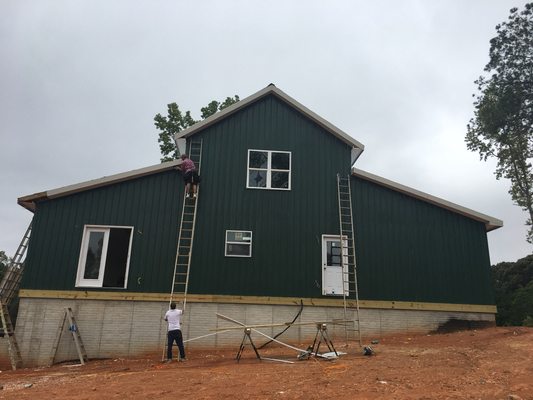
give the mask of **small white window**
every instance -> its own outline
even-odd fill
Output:
[[[247,231],[227,230],[226,233],[225,256],[230,257],[251,257],[252,253],[252,231]]]
[[[133,227],[125,227],[85,226],[82,242],[76,284],[77,287],[101,287],[126,288],[132,239]]]
[[[284,151],[256,150],[248,150],[248,159],[247,188],[259,189],[290,190],[291,186],[291,153]]]

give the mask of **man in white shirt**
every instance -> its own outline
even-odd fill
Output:
[[[179,361],[183,361],[186,360],[181,329],[181,316],[184,312],[182,310],[176,309],[176,305],[173,301],[170,305],[170,309],[166,313],[164,318],[168,325],[168,331],[167,338],[168,336],[167,353],[167,362],[172,362],[172,348],[174,341],[175,341],[179,349],[180,355]]]

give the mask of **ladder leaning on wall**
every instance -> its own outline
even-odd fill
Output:
[[[14,256],[7,266],[1,281],[0,282],[0,312],[1,326],[4,336],[8,341],[8,348],[12,369],[15,370],[22,366],[22,360],[8,308],[11,303],[18,293],[25,265],[24,259],[28,246],[32,228],[31,221],[18,247]]]
[[[353,218],[350,181],[350,175],[344,176],[337,174],[338,205],[339,211],[340,242],[341,252],[341,261],[343,281],[343,303],[345,335],[346,342],[348,344],[349,332],[355,332],[360,346],[362,345],[359,310],[359,302],[356,259],[355,248],[355,235],[353,223]]]
[[[177,244],[175,261],[172,284],[169,299],[169,307],[171,302],[181,301],[184,311],[186,306],[186,298],[188,290],[189,276],[192,257],[192,251],[194,238],[197,206],[199,199],[199,185],[196,186],[196,198],[188,197],[185,186],[183,197],[183,203]],[[202,139],[197,140],[191,140],[189,148],[189,157],[194,162],[199,175],[201,170],[202,146]],[[162,360],[166,358],[167,342],[166,337],[164,337]]]
[[[196,198],[191,197],[187,197],[186,189],[184,190],[182,211],[177,245],[173,279],[170,296],[169,304],[174,301],[181,301],[184,309],[186,305],[186,298],[188,289],[189,277],[195,229],[197,207],[199,199],[199,184],[196,189]],[[195,140],[191,140],[189,151],[189,157],[194,162],[199,175],[201,170],[202,146],[202,139]]]

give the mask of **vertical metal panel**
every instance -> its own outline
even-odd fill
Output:
[[[490,275],[490,264],[486,234],[484,224],[359,178],[352,177],[352,188],[360,296],[362,299],[480,304],[494,304]]]
[[[161,292],[170,291],[179,218],[178,212],[181,208],[181,197],[183,185],[180,175],[173,170],[148,176],[39,203],[37,209],[31,242],[28,252],[26,272],[22,284],[24,288],[37,289],[70,290],[74,288],[84,225],[99,225],[130,226],[134,227],[127,291],[146,292]]]
[[[338,233],[336,173],[348,174],[350,169],[350,148],[278,98],[270,95],[194,135],[203,139],[202,178],[189,287],[189,293],[267,296],[322,297],[321,235]],[[483,224],[358,178],[353,177],[352,186],[360,292],[361,299],[488,304],[493,304],[489,272],[488,248]],[[74,287],[84,224],[134,226],[134,233],[127,291],[144,292],[170,292],[183,190],[183,182],[178,172],[168,171],[44,202],[38,204],[23,284],[28,289],[70,290]],[[291,191],[246,189],[248,149],[291,151]],[[252,258],[225,257],[225,230],[248,230],[253,232]]]
[[[275,97],[268,97],[198,134],[203,138],[202,182],[189,290],[193,293],[214,293],[240,295],[256,295],[317,297],[321,295],[321,234],[338,232],[336,193],[336,173],[349,173],[350,148]],[[291,151],[291,191],[246,189],[248,149]],[[225,233],[229,228],[253,231],[253,253],[251,258],[224,257]]]

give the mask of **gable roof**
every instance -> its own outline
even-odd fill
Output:
[[[503,226],[503,221],[456,204],[429,194],[417,190],[359,169],[353,168],[352,171],[352,175],[372,182],[395,191],[402,193],[420,200],[454,212],[470,218],[484,223],[487,232]]]
[[[263,89],[214,114],[209,117],[178,133],[174,136],[174,140],[187,138],[218,122],[242,109],[251,104],[269,95],[273,95],[295,109],[300,112],[327,131],[351,147],[352,147],[352,165],[364,150],[364,145],[349,135],[303,105],[291,97],[271,83]]]
[[[46,200],[57,198],[134,179],[158,173],[164,171],[175,169],[181,162],[181,160],[176,160],[126,172],[116,174],[55,189],[36,193],[18,198],[18,204],[27,209],[33,212],[36,208],[36,202]],[[352,175],[372,182],[382,186],[418,199],[473,219],[484,223],[487,231],[493,230],[503,226],[503,222],[498,219],[467,208],[398,183],[362,170],[353,168]]]
[[[59,188],[36,193],[18,198],[18,204],[31,211],[35,211],[35,204],[39,201],[57,198],[73,194],[122,182],[176,168],[182,161],[180,160],[175,160],[163,163],[122,173],[112,175]]]

